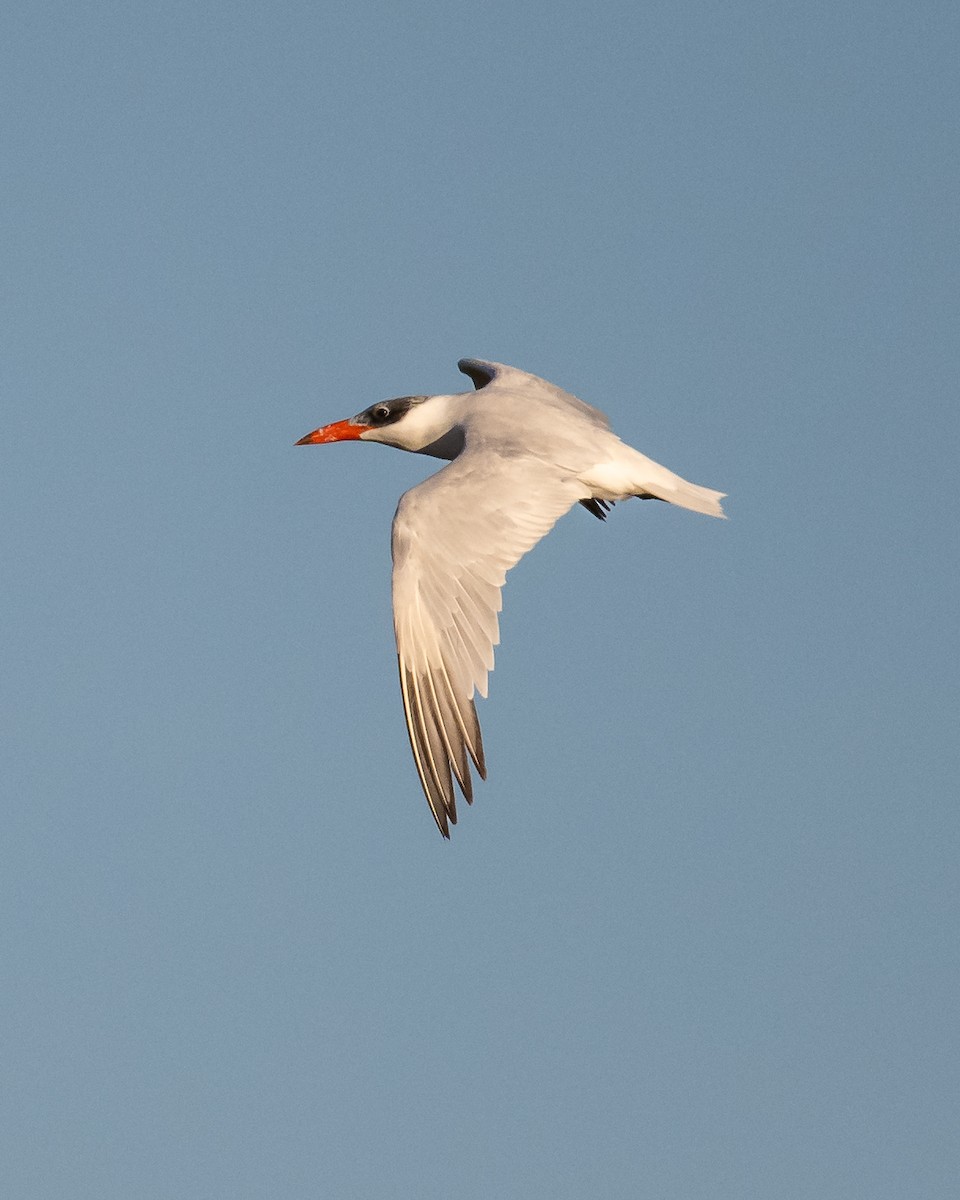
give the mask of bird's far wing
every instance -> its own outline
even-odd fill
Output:
[[[473,797],[468,755],[482,779],[486,777],[483,747],[473,699],[475,691],[486,697],[488,673],[494,668],[493,648],[499,641],[498,617],[505,574],[583,494],[576,486],[524,457],[489,462],[467,453],[402,496],[393,523],[393,606],[402,696],[411,747],[421,783],[442,835],[449,837],[448,823],[457,823],[453,777],[469,804]]]
[[[546,380],[540,377],[504,364],[469,358],[465,358],[458,361],[458,369],[472,380],[477,391],[491,386],[514,393],[517,398],[526,397],[535,398],[540,405],[550,405],[560,414],[572,409],[577,415],[599,429],[609,430],[609,420],[604,413]]]
[[[472,358],[464,358],[458,361],[458,370],[469,377],[473,383],[476,390],[479,390],[494,380],[504,369],[501,364],[494,363]]]

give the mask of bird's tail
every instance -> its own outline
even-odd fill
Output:
[[[652,496],[692,511],[721,518],[725,517],[721,503],[725,493],[691,483],[661,468],[668,479],[655,478],[651,481],[645,481],[642,495]]]
[[[595,465],[579,479],[590,489],[593,501],[614,501],[632,496],[653,497],[699,513],[719,517],[725,516],[720,502],[725,494],[690,482],[632,448],[623,444],[619,453]]]

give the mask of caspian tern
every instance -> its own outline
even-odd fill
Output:
[[[420,781],[442,836],[457,819],[453,777],[469,805],[473,791],[468,755],[482,780],[487,774],[473,694],[485,695],[499,637],[498,616],[506,574],[577,501],[602,520],[613,502],[633,497],[660,499],[703,514],[721,517],[723,493],[692,484],[620,441],[601,412],[543,379],[510,366],[468,358],[457,364],[477,390],[448,395],[406,396],[379,402],[353,417],[316,429],[296,445],[356,440],[371,441],[452,462],[401,496],[392,529],[394,623],[406,724]]]

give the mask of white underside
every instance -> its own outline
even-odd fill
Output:
[[[578,476],[593,498],[609,501],[615,501],[646,493],[689,510],[719,517],[724,516],[720,502],[724,493],[692,483],[624,444],[617,459],[598,463]]]

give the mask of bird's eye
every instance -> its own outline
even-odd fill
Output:
[[[391,410],[389,406],[385,404],[375,406],[371,411],[371,416],[376,423],[384,423],[391,417]]]

